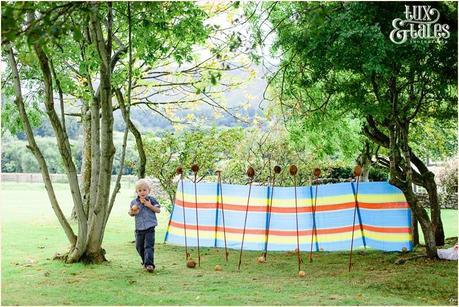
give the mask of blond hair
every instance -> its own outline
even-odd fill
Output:
[[[148,180],[146,179],[141,179],[137,181],[135,185],[135,190],[137,191],[139,188],[144,187],[148,188],[149,192],[151,189],[150,184]]]

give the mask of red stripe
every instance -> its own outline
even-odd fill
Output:
[[[374,203],[369,203],[359,202],[359,207],[367,209],[385,209],[406,208],[410,208],[406,202],[396,202]],[[354,208],[356,202],[348,202],[346,203],[333,204],[325,205],[320,205],[316,207],[316,212],[349,209]],[[271,211],[273,213],[295,213],[295,207],[278,207],[272,206]],[[223,210],[242,211],[246,211],[246,205],[224,204],[223,205]],[[199,209],[216,209],[217,203],[208,203],[198,202],[197,205]],[[249,212],[266,212],[268,207],[262,206],[249,205]],[[298,208],[298,213],[312,212],[312,207],[308,206],[302,206]],[[184,202],[185,208],[195,208],[195,202]],[[176,200],[176,204],[182,206],[183,202],[180,200]],[[222,208],[222,204],[221,203],[218,208]]]
[[[410,228],[404,227],[380,227],[364,225],[362,229],[375,232],[390,233],[410,233]],[[317,234],[332,234],[339,233],[348,232],[352,231],[352,226],[343,226],[345,227],[322,229],[317,229]],[[289,231],[275,230],[270,229],[269,232],[270,235],[284,236],[297,236],[296,230]],[[199,225],[199,229],[203,231],[218,231],[222,232],[224,231],[223,227],[207,226]],[[265,235],[265,230],[253,229],[246,229],[246,234]],[[243,234],[243,229],[227,227],[225,227],[226,233],[236,233]],[[300,230],[298,235],[311,235],[312,230]],[[179,223],[172,221],[171,225],[178,228],[184,228],[183,223]],[[189,229],[196,230],[196,225],[192,225],[186,224],[187,230]],[[354,226],[354,231],[360,231],[360,227],[358,224]]]

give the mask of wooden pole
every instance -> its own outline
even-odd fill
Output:
[[[183,175],[183,171],[182,167],[178,167],[176,170],[176,174],[179,174],[180,176],[181,189],[182,199],[182,206],[183,222],[184,226],[185,242],[186,259],[187,261],[190,255],[188,252],[187,243],[187,229],[185,208],[184,193]]]
[[[195,203],[196,221],[197,241],[198,261],[198,265],[200,268],[200,251],[199,232],[199,221],[198,217],[197,198],[197,189],[196,185],[197,177],[197,172],[199,171],[199,167],[197,164],[193,164],[191,168],[194,174],[194,181]]]
[[[354,176],[357,177],[356,182],[357,190],[355,196],[355,203],[353,219],[352,234],[351,245],[349,263],[349,272],[351,271],[352,265],[352,254],[353,250],[354,234],[355,219],[358,206],[357,198],[358,194],[358,189],[359,181],[361,173],[361,167],[362,166],[358,165],[354,168]]]
[[[273,199],[274,190],[276,174],[278,174],[282,171],[280,166],[275,166],[274,169],[274,173],[272,183],[272,188],[269,200],[268,199],[267,210],[267,218],[265,236],[265,243],[263,257],[265,262],[267,258],[267,249],[269,238],[269,234],[270,224],[271,214]]]
[[[244,242],[246,227],[247,217],[248,213],[248,209],[250,201],[251,188],[253,180],[255,173],[254,169],[251,167],[249,167],[247,171],[247,175],[249,178],[249,189],[247,202],[245,216],[243,232],[242,240],[241,244],[239,260],[238,265],[238,270],[240,270],[241,261],[242,257],[243,246]]]
[[[302,263],[301,256],[299,240],[299,232],[298,213],[297,196],[296,181],[296,177],[298,169],[295,165],[291,165],[289,168],[289,172],[292,177],[293,177],[294,183],[294,192],[295,200],[296,226],[297,246],[296,252],[297,256],[298,264],[298,271],[301,271],[301,261]]]
[[[313,224],[311,235],[311,242],[310,249],[309,262],[313,262],[313,254],[312,252],[313,248],[314,234],[316,238],[316,245],[318,241],[317,229],[316,222],[316,215],[315,217],[317,203],[318,189],[318,179],[321,173],[321,172],[320,168],[315,168],[313,173],[315,177],[315,183],[316,187],[315,192],[314,201],[312,204],[312,209],[311,207],[312,212]],[[312,194],[312,189],[311,188],[311,192]],[[311,194],[311,197],[312,199],[312,195]]]
[[[225,223],[224,208],[223,193],[222,189],[221,176],[221,171],[217,171],[219,188],[220,188],[220,195],[222,211],[222,216],[223,230],[224,236],[225,254],[225,259],[227,263],[228,261],[228,253],[229,255],[227,248],[226,229]]]

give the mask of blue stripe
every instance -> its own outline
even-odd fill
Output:
[[[164,237],[164,242],[167,241],[169,232],[169,227],[168,228],[166,231],[165,238]],[[174,202],[171,213],[171,217],[174,216],[174,211],[176,206]],[[171,219],[169,219],[168,227],[170,224],[169,224],[171,220]]]
[[[316,237],[314,237],[314,232],[316,232],[319,226],[318,227],[317,218],[317,214],[316,212],[312,212],[312,224],[313,238],[315,238],[311,240],[311,242],[314,242],[315,239],[316,241],[315,243],[316,249],[317,252],[319,250],[319,246]],[[311,209],[313,208],[312,206],[315,206],[315,210],[317,210],[317,205],[316,207],[317,201],[317,199],[319,192],[318,186],[316,184],[315,191],[316,191],[313,196],[312,189],[312,185],[310,189],[311,194],[312,204]],[[314,200],[313,198],[314,196]]]
[[[216,214],[215,221],[215,227],[217,227],[219,225],[218,220],[219,217],[218,212],[220,210],[216,205],[216,211],[215,216]],[[217,200],[218,200],[220,193],[220,185],[221,184],[217,183]],[[215,236],[215,240],[214,245],[216,248],[217,240],[217,236]]]
[[[366,247],[366,243],[364,233],[362,233],[361,228],[363,224],[359,206],[358,205],[356,201],[354,200],[356,208],[354,209],[358,211],[357,212],[359,226],[359,230],[361,231],[362,238],[364,246],[365,247]],[[357,187],[354,187],[354,183],[352,182],[351,181],[351,185],[354,196],[354,199],[355,199],[359,196],[355,194],[359,192],[357,189],[359,188],[359,182],[357,182]]]
[[[269,210],[267,210],[265,216],[266,216],[265,227],[265,231],[269,231],[270,225],[270,215],[268,211]],[[271,191],[271,188],[272,187],[268,186],[267,191],[267,202],[268,200],[267,208],[268,208],[270,200],[271,194],[271,193],[275,191]],[[263,247],[264,252],[266,252],[269,238],[265,236],[264,249]],[[273,189],[274,189],[274,185],[272,188]]]

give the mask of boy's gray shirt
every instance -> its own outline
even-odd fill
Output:
[[[157,222],[156,213],[151,210],[145,206],[141,204],[140,200],[137,196],[137,198],[131,201],[130,208],[135,204],[139,207],[139,213],[135,217],[135,224],[136,230],[145,230],[149,228],[157,226]],[[160,207],[159,203],[155,198],[151,196],[145,197],[150,200],[150,201],[153,206]]]

